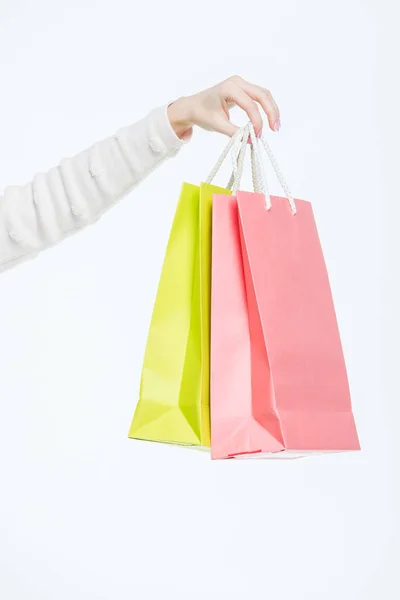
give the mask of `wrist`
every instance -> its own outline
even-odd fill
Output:
[[[190,137],[192,128],[194,124],[191,118],[190,109],[190,104],[187,97],[183,97],[178,99],[169,105],[167,111],[169,121],[176,135],[181,139],[185,139]]]

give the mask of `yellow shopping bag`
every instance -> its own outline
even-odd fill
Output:
[[[181,192],[168,244],[149,332],[142,372],[139,402],[134,415],[129,434],[130,438],[197,446],[210,446],[209,374],[211,245],[212,195],[217,194],[231,194],[229,190],[204,183],[200,187],[184,183]]]

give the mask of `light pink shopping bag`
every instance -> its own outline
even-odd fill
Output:
[[[292,214],[287,198],[271,197],[272,208],[267,210],[264,195],[238,191],[236,196],[213,196],[211,348],[211,440],[213,458],[249,456],[295,457],[315,452],[359,450],[359,443],[352,410],[346,368],[328,276],[311,205],[307,201],[296,200],[297,215]]]

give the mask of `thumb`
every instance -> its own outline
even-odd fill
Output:
[[[216,132],[232,137],[238,130],[240,128],[233,124],[227,119],[218,119],[214,126],[214,129]]]

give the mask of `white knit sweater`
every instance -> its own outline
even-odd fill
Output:
[[[72,158],[63,159],[58,166],[45,173],[38,173],[31,182],[25,185],[7,187],[0,201],[0,272],[28,258],[34,257],[42,250],[57,243],[68,235],[93,222],[167,158],[176,154],[184,142],[177,137],[170,124],[165,106],[154,110],[144,119],[119,131],[112,137],[99,142]]]

